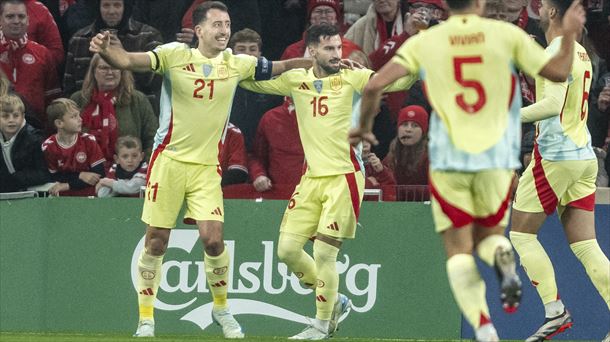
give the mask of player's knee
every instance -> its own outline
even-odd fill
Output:
[[[285,240],[281,239],[278,244],[277,253],[278,258],[283,262],[289,264],[291,260],[295,260],[299,257],[301,249],[296,245]]]
[[[152,237],[149,241],[149,246],[148,244],[147,250],[149,254],[155,256],[159,256],[164,255],[167,248],[167,241],[159,237]]]
[[[338,248],[320,240],[315,240],[313,248],[313,252],[314,260],[316,260],[316,263],[321,262],[335,262],[337,259],[339,248]]]
[[[204,245],[205,253],[211,256],[215,256],[219,255],[223,252],[224,248],[224,242],[221,240],[214,240],[208,239],[210,240],[204,241]]]

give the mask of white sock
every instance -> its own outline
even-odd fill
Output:
[[[547,303],[544,307],[545,307],[545,316],[546,318],[550,318],[555,317],[560,315],[564,312],[565,308],[563,303],[560,298],[558,300]]]
[[[330,320],[321,320],[316,318],[314,322],[314,326],[319,330],[324,332],[328,332]]]

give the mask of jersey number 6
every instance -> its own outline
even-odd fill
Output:
[[[465,88],[470,88],[477,92],[477,100],[473,103],[466,103],[464,93],[458,94],[455,98],[459,107],[470,114],[474,114],[480,110],[486,104],[486,95],[482,85],[479,81],[463,79],[462,70],[464,64],[482,64],[482,56],[477,56],[475,57],[455,57],[453,60],[455,80],[462,86]]]

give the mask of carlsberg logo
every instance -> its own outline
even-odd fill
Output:
[[[244,239],[244,241],[224,241],[231,256],[231,263],[229,271],[229,304],[234,315],[249,314],[269,316],[307,324],[308,318],[298,313],[287,310],[272,303],[262,302],[257,294],[288,295],[292,292],[303,295],[310,294],[312,290],[301,286],[297,277],[289,272],[286,265],[278,261],[275,253],[276,249],[273,241],[260,241],[260,248],[256,248],[257,253],[249,256],[247,261],[237,264],[234,259],[244,260],[239,244],[253,243]],[[175,304],[176,300],[171,298],[172,304],[156,299],[155,309],[169,311],[188,310],[180,320],[189,320],[205,330],[212,322],[210,313],[212,305],[201,254],[190,260],[169,260],[166,256],[162,269],[162,278],[158,292],[165,298],[171,297],[171,293],[182,293],[181,298],[191,298],[182,303]],[[337,270],[344,280],[348,293],[345,294],[353,300],[353,310],[357,312],[367,312],[375,306],[377,291],[377,277],[380,264],[351,264],[348,254],[340,254],[337,264]],[[174,229],[168,245],[168,251],[173,248],[190,254],[196,244],[200,244],[197,230],[184,230]],[[137,260],[144,246],[144,236],[134,250],[131,265],[131,274],[133,286],[137,289]],[[196,307],[197,298],[207,301],[207,304]],[[232,298],[231,294],[240,294],[240,299]]]

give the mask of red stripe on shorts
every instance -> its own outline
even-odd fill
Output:
[[[510,111],[511,106],[512,107],[514,95],[515,95],[516,85],[517,76],[513,74],[511,74],[511,81],[510,94],[508,107]]]
[[[593,192],[593,193],[580,199],[570,202],[567,206],[571,207],[588,211],[594,211],[595,205],[595,192]]]
[[[534,151],[534,159],[535,163],[532,172],[533,172],[535,185],[538,197],[541,204],[545,213],[548,215],[552,214],[556,208],[558,203],[557,197],[549,183],[546,177],[544,169],[542,165],[542,157],[539,151],[537,143],[536,145],[535,143],[533,153]]]
[[[473,221],[481,226],[488,227],[493,227],[497,226],[504,217],[509,204],[511,199],[512,189],[512,181],[509,185],[506,196],[504,200],[501,204],[497,212],[496,213],[483,218],[477,218]]]
[[[355,177],[355,173],[348,173],[350,174],[345,174],[349,189],[353,208],[356,219],[358,219],[360,210],[360,199],[357,182]]]
[[[173,109],[170,116],[170,121],[167,133],[162,142],[154,151],[150,161],[148,169],[146,179],[146,183],[148,187],[148,181],[156,160],[159,155],[165,148],[169,143],[170,142],[173,129]]]
[[[455,228],[461,228],[473,222],[474,221],[473,217],[464,211],[460,209],[449,204],[446,200],[441,197],[431,180],[430,179],[429,185],[431,194],[438,202],[444,214],[450,219],[452,223]]]
[[[350,146],[350,157],[354,167],[355,172],[356,171],[361,171],[360,163],[356,157],[355,153],[354,148]]]

